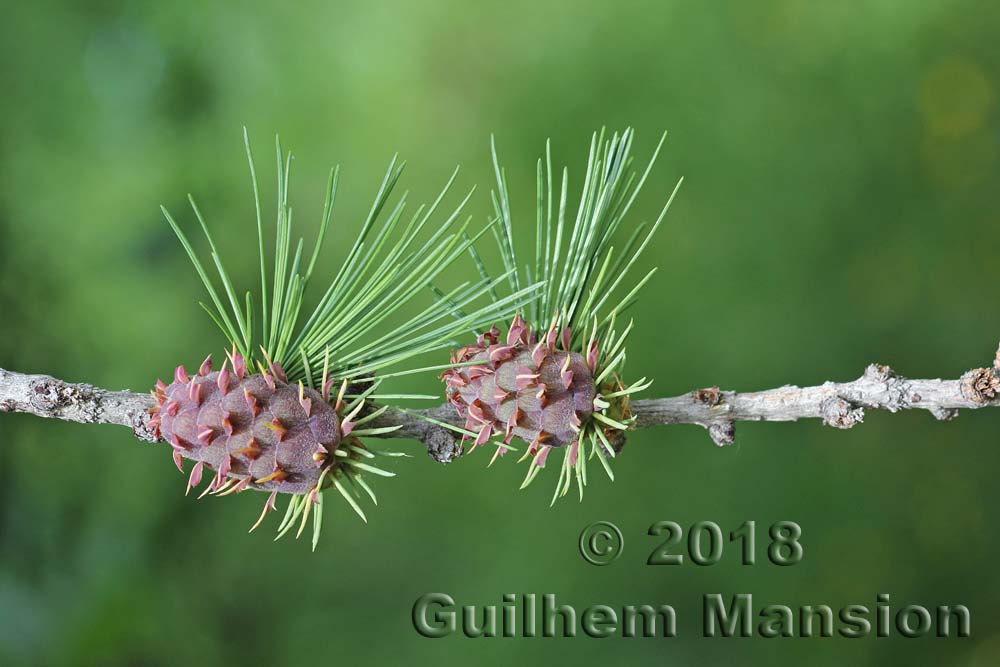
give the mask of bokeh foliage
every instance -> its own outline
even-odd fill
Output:
[[[747,389],[854,377],[876,359],[912,376],[948,376],[991,359],[1000,334],[995,262],[998,242],[1000,10],[983,2],[534,2],[142,3],[11,3],[4,9],[0,155],[0,366],[118,387],[145,388],[180,362],[194,364],[223,343],[196,303],[201,288],[157,207],[183,210],[187,191],[195,193],[237,275],[251,285],[255,276],[252,198],[241,149],[243,123],[264,146],[274,131],[297,153],[292,196],[300,226],[319,217],[328,166],[344,166],[332,243],[352,238],[393,151],[410,161],[403,183],[425,202],[460,161],[460,185],[481,184],[473,213],[488,215],[489,133],[496,132],[520,225],[532,225],[534,162],[551,136],[556,164],[581,172],[593,127],[635,125],[640,160],[665,128],[672,133],[634,214],[648,221],[680,175],[686,183],[643,264],[661,266],[636,313],[629,366],[658,380],[649,394],[670,395],[708,385]],[[595,484],[585,501],[549,508],[546,489],[513,492],[524,471],[505,461],[486,471],[482,455],[442,467],[421,456],[397,465],[398,478],[379,485],[380,510],[365,527],[342,507],[331,513],[321,549],[244,534],[264,498],[187,499],[166,447],[137,443],[124,429],[46,422],[23,415],[0,416],[0,662],[6,665],[152,665],[242,663],[475,664],[745,664],[750,662],[995,664],[1000,648],[997,510],[998,413],[983,410],[940,424],[925,414],[869,415],[864,426],[842,433],[813,423],[740,426],[737,446],[719,451],[696,426],[635,433],[616,468],[618,482]],[[681,637],[671,640],[426,640],[411,630],[409,609],[418,594],[442,590],[467,603],[498,603],[504,592],[551,592],[579,606],[667,601],[679,608]],[[701,594],[752,591],[762,602],[868,604],[885,591],[897,602],[964,603],[973,611],[973,637],[963,640],[712,640],[698,638]],[[658,519],[718,521],[725,528],[792,518],[804,527],[807,556],[796,566],[647,568],[647,526]],[[628,541],[623,559],[600,570],[584,563],[575,550],[580,528],[598,518],[618,522]],[[397,383],[404,391],[440,391],[430,376]]]

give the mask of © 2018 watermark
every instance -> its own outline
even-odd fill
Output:
[[[804,556],[801,527],[793,521],[778,521],[768,525],[766,545],[759,539],[756,521],[746,521],[727,532],[715,521],[699,521],[686,528],[674,521],[663,520],[651,524],[646,535],[658,538],[645,561],[649,565],[682,565],[686,562],[701,566],[710,566],[721,562],[728,552],[735,552],[743,565],[755,565],[760,557],[777,566],[796,565]],[[584,527],[579,536],[579,551],[584,560],[592,565],[603,566],[615,562],[624,551],[625,541],[622,531],[611,521],[597,521]]]

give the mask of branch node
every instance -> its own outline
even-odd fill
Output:
[[[733,423],[729,421],[713,422],[708,427],[708,431],[710,436],[716,445],[720,447],[732,445],[735,439],[735,427]]]
[[[968,371],[961,377],[960,388],[963,397],[979,405],[986,405],[1000,394],[1000,371],[994,368],[979,368]]]
[[[604,431],[609,440],[609,443],[616,454],[620,454],[624,448],[627,442],[626,432],[618,429],[609,429],[611,433]]]
[[[911,394],[911,382],[904,377],[897,374],[891,367],[881,364],[870,364],[865,370],[862,379],[866,381],[880,384],[884,387],[883,396],[877,405],[868,407],[879,407],[893,413],[906,409],[921,401],[922,397],[918,394]]]
[[[720,403],[722,399],[720,388],[717,386],[696,390],[691,392],[691,397],[694,402],[702,403],[710,407],[714,407]]]
[[[31,385],[30,403],[38,409],[48,412],[57,412],[72,407],[79,409],[83,414],[84,420],[88,422],[97,422],[100,416],[100,400],[93,388],[87,385],[73,385],[48,377],[41,377]]]
[[[888,383],[891,380],[898,377],[894,370],[887,365],[875,363],[867,365],[864,373],[864,377],[872,381]]]
[[[864,408],[855,406],[846,400],[838,396],[825,399],[820,406],[821,415],[824,424],[840,429],[848,429],[864,421]]]
[[[440,463],[449,463],[463,454],[463,447],[461,442],[461,438],[444,429],[434,429],[427,432],[424,439],[428,454],[432,459]]]
[[[931,413],[938,421],[948,421],[958,416],[960,410],[952,408],[945,408],[937,406],[930,408]]]

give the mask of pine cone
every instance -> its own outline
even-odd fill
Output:
[[[531,444],[532,451],[542,446],[561,447],[577,442],[581,425],[591,418],[596,394],[592,365],[579,353],[556,348],[557,336],[553,328],[541,342],[519,316],[512,324],[505,344],[498,342],[499,332],[495,327],[480,336],[476,345],[460,349],[453,354],[452,363],[485,362],[481,364],[458,366],[443,372],[449,400],[466,420],[465,428],[478,434],[474,445],[483,445],[493,434],[503,434],[506,443],[516,436]],[[562,331],[563,348],[569,348],[570,331]]]
[[[314,389],[286,384],[281,367],[272,367],[273,373],[247,374],[241,357],[235,355],[233,372],[226,368],[212,373],[210,357],[203,363],[197,375],[190,377],[180,365],[170,386],[159,382],[153,392],[158,401],[149,424],[174,448],[174,460],[183,473],[182,457],[196,461],[189,480],[189,489],[200,482],[204,467],[215,470],[215,479],[206,491],[221,489],[228,477],[242,478],[233,491],[241,491],[247,488],[303,495],[315,489],[325,466],[342,440],[341,423],[333,407]]]

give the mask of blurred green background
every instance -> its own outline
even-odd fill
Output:
[[[194,365],[224,342],[197,304],[202,288],[157,208],[162,202],[194,226],[183,197],[196,194],[243,286],[255,281],[252,202],[239,133],[245,123],[256,140],[263,179],[273,178],[266,150],[275,131],[296,154],[292,188],[298,229],[311,237],[329,165],[344,167],[334,246],[355,234],[389,158],[396,150],[410,163],[402,185],[426,202],[460,162],[460,186],[481,185],[471,209],[481,223],[488,213],[488,136],[496,132],[522,230],[533,229],[534,162],[548,136],[579,184],[591,129],[635,125],[639,159],[647,157],[662,129],[672,134],[635,212],[634,222],[653,217],[678,176],[686,185],[642,264],[661,266],[637,311],[628,367],[657,379],[649,397],[714,385],[744,390],[854,378],[874,360],[914,377],[953,377],[992,358],[1000,333],[996,263],[999,234],[998,6],[985,2],[508,2],[432,2],[174,3],[7,3],[4,9],[0,151],[0,367],[141,391],[180,362]],[[121,427],[84,426],[13,415],[0,415],[0,661],[3,665],[350,664],[857,664],[997,664],[1000,648],[997,485],[999,413],[986,409],[942,424],[924,413],[868,414],[864,426],[841,433],[817,423],[741,424],[734,447],[718,450],[699,427],[676,426],[636,432],[616,464],[617,482],[595,482],[581,505],[572,498],[548,509],[552,475],[518,493],[523,467],[506,460],[486,471],[483,452],[445,467],[431,462],[414,441],[397,443],[417,456],[396,463],[397,479],[378,481],[381,505],[367,526],[336,502],[319,548],[246,531],[265,498],[251,493],[216,501],[187,498],[166,446],[138,443]],[[681,618],[676,639],[424,639],[413,630],[409,612],[418,595],[441,591],[464,604],[499,604],[504,592],[552,593],[574,605],[672,602]],[[970,639],[708,639],[700,637],[701,595],[754,592],[757,603],[868,605],[887,592],[895,604],[966,604],[974,620]],[[796,520],[804,528],[805,560],[795,567],[740,566],[734,548],[715,567],[646,567],[650,523],[714,520],[729,531],[744,521]],[[608,568],[586,565],[575,546],[582,527],[600,519],[617,522],[625,534],[625,554]],[[395,383],[404,391],[441,391],[433,376]],[[331,249],[324,270],[332,277],[342,252]]]

